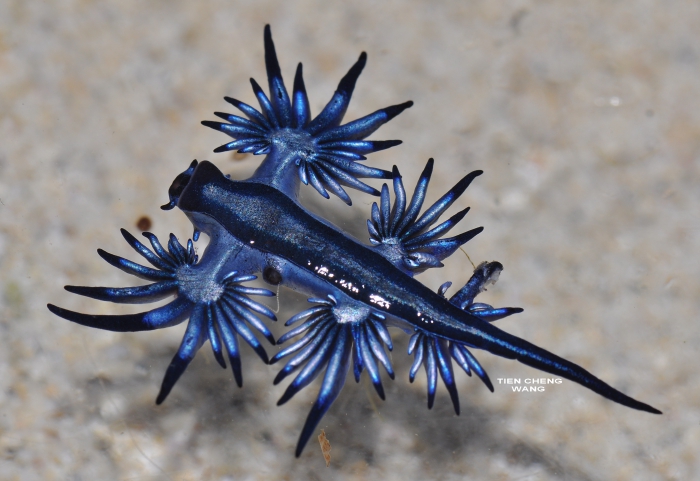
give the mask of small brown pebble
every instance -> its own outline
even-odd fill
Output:
[[[248,154],[246,153],[244,153],[234,152],[231,157],[232,160],[236,161],[240,161],[244,160],[248,158]]]
[[[143,216],[138,219],[136,223],[136,226],[141,232],[149,230],[152,226],[152,223],[151,219],[147,216]]]
[[[329,441],[326,437],[325,431],[322,429],[320,434],[318,438],[325,461],[328,468],[330,464],[331,456],[330,452],[331,450],[331,446]]]

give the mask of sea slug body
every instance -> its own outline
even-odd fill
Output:
[[[448,238],[447,233],[466,217],[469,207],[440,222],[442,215],[482,173],[478,170],[467,174],[430,207],[423,206],[435,162],[430,158],[409,200],[398,168],[388,171],[360,164],[368,154],[401,144],[400,140],[365,140],[381,126],[412,105],[412,101],[384,108],[342,125],[356,82],[368,59],[364,52],[340,82],[328,105],[315,117],[311,116],[301,63],[297,68],[291,96],[284,85],[269,26],[264,27],[265,58],[270,96],[251,78],[260,110],[233,98],[224,98],[245,116],[216,113],[225,122],[205,121],[201,123],[233,138],[214,152],[235,151],[266,156],[250,179],[232,181],[208,161],[194,162],[172,182],[165,210],[179,208],[194,223],[194,241],[204,232],[211,241],[199,259],[190,240],[183,246],[172,233],[166,249],[152,233],[144,233],[150,248],[123,229],[124,240],[148,262],[147,266],[98,250],[104,260],[125,272],[152,282],[143,286],[124,288],[65,286],[68,292],[115,303],[148,303],[175,296],[169,304],[135,315],[87,315],[48,304],[51,312],[67,320],[90,327],[121,332],[160,329],[188,321],[183,341],[167,369],[156,402],[162,404],[201,346],[208,340],[217,362],[225,369],[227,356],[237,386],[243,386],[240,340],[250,345],[265,364],[286,361],[274,380],[274,385],[296,373],[277,404],[283,404],[322,374],[320,390],[300,434],[295,453],[299,456],[321,420],[339,394],[351,369],[357,382],[365,370],[380,398],[385,399],[381,370],[394,380],[395,374],[388,352],[394,348],[389,328],[395,327],[411,335],[407,353],[415,357],[408,376],[411,383],[422,367],[427,374],[428,408],[433,406],[439,376],[447,388],[456,413],[461,412],[452,361],[471,376],[472,370],[492,392],[494,386],[472,351],[483,350],[568,379],[624,406],[660,415],[660,411],[618,391],[579,366],[495,327],[492,322],[523,311],[513,307],[496,308],[474,300],[504,269],[499,262],[481,262],[463,287],[448,299],[445,295],[452,283],[446,282],[434,293],[415,278],[426,269],[442,267],[444,260],[483,230],[480,226]],[[332,193],[351,206],[348,188],[380,197],[372,206],[367,223],[370,245],[361,244],[327,221],[309,212],[297,199],[301,184],[309,185],[327,199]],[[277,320],[273,312],[254,298],[275,295],[269,290],[245,285],[259,274],[269,284],[292,288],[308,295],[311,306],[286,321],[289,330],[276,341],[262,318]],[[360,179],[390,179],[393,201],[389,184],[376,189]],[[269,357],[261,339],[284,347]]]

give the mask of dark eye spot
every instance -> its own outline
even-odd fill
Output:
[[[152,222],[150,218],[147,216],[143,216],[138,219],[136,223],[136,226],[141,232],[150,230],[152,226]]]
[[[279,285],[282,281],[282,276],[280,272],[271,266],[267,266],[263,271],[263,280],[269,284],[274,285]]]

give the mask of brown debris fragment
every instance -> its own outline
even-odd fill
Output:
[[[331,452],[331,446],[329,441],[326,436],[325,432],[322,428],[320,436],[319,434],[318,438],[321,448],[327,467],[329,467],[331,458],[330,450]]]
[[[147,231],[152,227],[152,223],[151,219],[147,216],[144,215],[138,219],[136,223],[136,227],[141,231]]]

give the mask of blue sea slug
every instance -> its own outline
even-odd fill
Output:
[[[208,340],[218,363],[225,368],[227,356],[237,385],[242,386],[239,340],[248,343],[265,363],[287,362],[274,380],[275,384],[297,372],[278,403],[283,404],[323,373],[320,391],[303,428],[295,451],[298,457],[320,421],[340,392],[351,368],[357,382],[365,369],[380,398],[384,398],[380,367],[393,379],[395,375],[388,352],[393,348],[389,327],[397,327],[411,335],[407,352],[415,358],[408,377],[411,381],[422,366],[428,378],[428,408],[432,407],[439,375],[447,388],[457,415],[460,409],[454,378],[453,361],[470,376],[472,371],[493,391],[492,382],[471,351],[484,350],[575,382],[621,405],[656,414],[661,412],[618,391],[579,366],[495,327],[492,322],[523,310],[519,308],[495,308],[474,299],[490,283],[494,282],[504,267],[498,262],[482,262],[465,285],[447,299],[448,282],[435,293],[414,278],[426,269],[443,266],[442,261],[483,230],[479,227],[451,237],[444,237],[468,213],[468,207],[442,222],[438,219],[482,172],[472,171],[429,208],[422,208],[435,162],[429,160],[409,201],[398,168],[388,171],[361,165],[367,154],[400,144],[399,140],[365,140],[382,125],[412,105],[412,101],[381,109],[354,121],[341,124],[357,80],[367,60],[364,52],[340,82],[331,100],[314,119],[311,115],[300,63],[297,69],[290,97],[283,81],[269,27],[264,32],[266,66],[270,96],[251,78],[260,111],[240,101],[226,97],[245,117],[224,113],[215,114],[226,122],[204,121],[205,125],[233,138],[214,152],[235,150],[266,156],[252,178],[232,181],[208,161],[194,162],[172,182],[165,210],[180,208],[195,226],[194,241],[203,232],[211,239],[200,260],[190,239],[184,247],[172,233],[165,249],[154,235],[144,232],[150,248],[122,229],[125,240],[151,265],[147,267],[98,249],[98,254],[114,267],[151,282],[144,286],[121,288],[65,286],[68,292],[115,303],[148,303],[174,296],[172,302],[144,313],[125,315],[87,315],[48,305],[52,313],[81,325],[119,332],[161,329],[189,320],[181,345],[166,371],[156,403],[163,402],[200,347]],[[312,214],[297,199],[302,182],[328,198],[330,192],[351,205],[347,187],[379,197],[367,221],[370,245],[361,244],[327,221]],[[274,295],[270,290],[246,286],[258,273],[270,284],[286,286],[307,294],[312,306],[289,319],[285,326],[294,326],[276,341],[261,318],[276,320],[274,312],[253,297]],[[393,203],[386,183],[379,192],[359,178],[390,179],[394,193]],[[290,343],[269,358],[260,336],[273,345]]]

